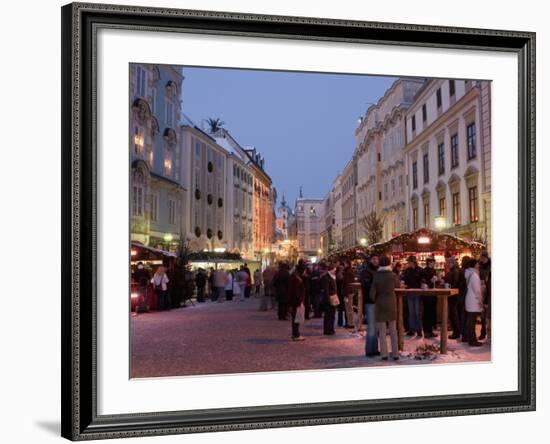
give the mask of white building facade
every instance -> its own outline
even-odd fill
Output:
[[[490,116],[486,116],[490,109],[490,83],[482,81],[436,79],[428,82],[418,93],[406,116],[407,126],[405,154],[405,166],[408,176],[407,213],[410,231],[422,227],[441,229],[467,239],[476,239],[488,242],[490,205]]]
[[[397,79],[377,103],[369,108],[365,116],[361,120],[356,132],[357,147],[356,151],[358,178],[356,207],[357,205],[358,238],[366,238],[363,220],[370,213],[374,211],[383,221],[383,241],[407,230],[406,197],[406,173],[404,165],[405,129],[405,112],[414,100],[415,95],[425,82],[421,79]]]

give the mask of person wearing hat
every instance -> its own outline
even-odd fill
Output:
[[[422,322],[421,313],[420,296],[416,294],[408,294],[406,298],[409,318],[408,323],[409,328],[407,335],[412,336],[416,335],[421,338],[422,334]],[[407,259],[407,267],[402,274],[405,287],[411,289],[420,289],[422,276],[421,270],[417,264],[416,257],[411,255]]]
[[[425,338],[432,338],[437,337],[437,334],[433,332],[436,324],[436,318],[437,296],[423,296],[423,330]],[[435,288],[435,283],[437,279],[435,267],[435,259],[429,256],[426,260],[426,266],[422,271],[422,282],[427,285],[428,288]]]

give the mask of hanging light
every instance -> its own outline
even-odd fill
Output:
[[[432,241],[431,240],[429,237],[425,236],[419,236],[417,240],[418,244],[428,244]]]

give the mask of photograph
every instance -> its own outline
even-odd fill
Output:
[[[128,297],[130,379],[363,368],[386,366],[452,365],[491,362],[491,223],[491,80],[316,72],[137,63],[129,63],[128,126],[128,191],[129,195],[128,284]]]

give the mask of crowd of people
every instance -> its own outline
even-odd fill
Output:
[[[260,311],[276,310],[278,320],[291,320],[291,340],[304,341],[299,329],[308,319],[323,317],[323,335],[334,335],[336,328],[353,329],[362,324],[366,324],[365,356],[370,357],[380,356],[385,360],[389,358],[387,335],[390,339],[392,359],[399,359],[397,327],[397,288],[422,289],[441,287],[458,289],[458,296],[449,297],[448,313],[451,332],[449,339],[462,341],[473,347],[482,346],[482,340],[490,340],[491,298],[491,261],[487,252],[483,251],[478,258],[463,255],[459,265],[456,256],[447,255],[444,270],[436,270],[434,257],[427,258],[425,267],[420,267],[415,256],[409,256],[404,264],[397,261],[392,264],[388,256],[371,255],[361,262],[353,264],[351,260],[324,261],[313,264],[300,260],[293,266],[285,262],[268,266],[262,272],[258,269],[252,273],[246,263],[235,269],[200,269],[193,273],[176,261],[171,267],[159,266],[153,275],[139,262],[133,276],[139,295],[138,308],[147,307],[147,287],[152,284],[157,298],[157,309],[164,310],[179,306],[196,293],[196,302],[201,303],[208,299],[217,302],[237,300],[242,302],[253,294],[260,298]],[[438,320],[437,297],[408,292],[403,305],[403,321],[407,337],[434,338],[438,336],[437,327]],[[363,294],[362,319],[357,318],[355,307],[358,302],[356,289],[360,286]],[[480,323],[481,327],[478,337],[476,327]]]
[[[489,339],[490,330],[491,286],[491,259],[485,250],[476,258],[463,256],[459,265],[455,256],[447,255],[444,270],[436,270],[434,257],[427,258],[425,267],[420,267],[415,256],[409,256],[404,265],[400,262],[391,263],[389,256],[372,255],[354,266],[350,260],[309,264],[301,260],[293,267],[286,263],[280,263],[277,269],[269,267],[263,272],[263,283],[265,290],[265,298],[277,304],[277,315],[280,320],[291,320],[291,336],[293,341],[301,341],[305,339],[300,333],[300,326],[309,319],[323,317],[323,335],[335,335],[335,328],[356,329],[356,323],[367,325],[365,356],[372,357],[381,355],[382,359],[389,359],[387,336],[390,336],[391,356],[399,360],[397,326],[397,298],[395,290],[399,288],[424,289],[441,287],[458,289],[458,295],[450,297],[448,314],[451,328],[449,339],[462,341],[473,347],[480,347],[483,340]],[[403,318],[407,337],[437,338],[438,311],[437,296],[423,295],[408,292],[403,305]],[[357,299],[356,284],[360,284],[363,296],[363,319],[357,319],[355,307]],[[476,327],[480,322],[481,329],[478,337]],[[261,309],[267,309],[267,303],[263,303]]]
[[[262,274],[259,269],[252,273],[246,262],[238,268],[227,270],[220,268],[207,270],[200,268],[193,272],[181,262],[179,258],[175,261],[157,266],[153,274],[142,262],[138,262],[132,276],[132,281],[136,289],[137,298],[136,312],[144,312],[149,310],[150,303],[149,298],[149,288],[153,290],[156,300],[155,309],[160,310],[167,310],[178,307],[195,298],[197,303],[203,303],[207,300],[218,302],[236,300],[243,301],[254,293],[259,296],[262,286]]]

